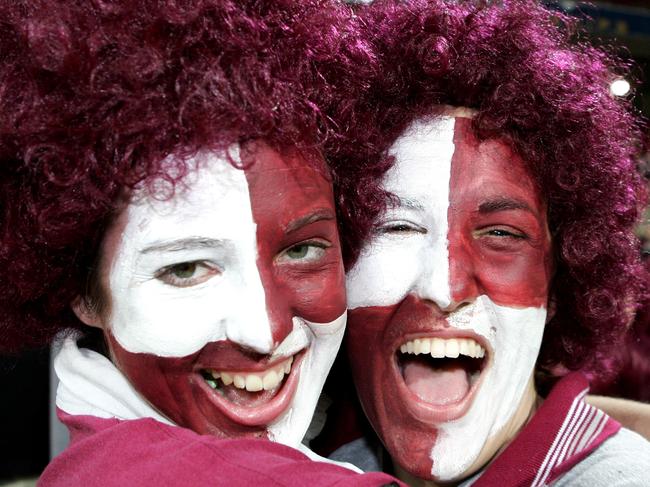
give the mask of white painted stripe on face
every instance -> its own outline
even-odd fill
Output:
[[[531,377],[541,344],[546,315],[546,308],[512,308],[495,304],[487,296],[481,295],[474,302],[460,308],[458,312],[452,313],[447,320],[451,327],[461,330],[470,330],[486,338],[493,352],[491,365],[483,373],[482,384],[466,414],[459,419],[441,424],[438,428],[438,437],[431,451],[431,457],[433,461],[432,475],[443,481],[454,479],[467,470],[475,461],[488,439],[498,434],[508,423],[521,403]]]
[[[395,143],[390,151],[397,161],[385,176],[383,187],[399,198],[399,204],[387,210],[380,220],[377,230],[363,250],[356,264],[347,275],[348,308],[392,305],[400,302],[406,295],[411,293],[434,302],[442,309],[447,308],[451,301],[449,279],[448,218],[450,175],[454,146],[453,142],[455,119],[451,117],[442,117],[431,121],[427,120],[414,123]],[[408,231],[395,231],[401,226]]]
[[[290,355],[308,346],[308,348],[300,366],[300,376],[298,385],[290,407],[276,421],[269,425],[268,430],[272,440],[292,447],[297,448],[307,431],[327,376],[339,349],[343,338],[347,317],[347,311],[330,323],[314,323],[299,317],[293,317],[293,330],[287,338],[278,346],[278,350],[284,350],[286,354]]]
[[[109,287],[111,298],[109,323],[113,334],[122,347],[133,353],[148,353],[163,357],[183,357],[201,350],[207,343],[227,339],[261,353],[270,353],[273,343],[264,290],[257,264],[256,224],[253,219],[247,180],[244,171],[234,168],[226,159],[210,154],[204,154],[194,159],[198,166],[178,184],[174,198],[162,200],[141,192],[134,198],[120,218],[126,220],[123,232],[114,251],[109,276]],[[201,262],[219,269],[219,273],[198,284],[185,287],[171,285],[162,281],[159,276],[163,269],[184,262]],[[148,250],[188,239],[203,242],[202,246],[180,244],[164,251]],[[120,231],[120,225],[116,224],[113,231]]]

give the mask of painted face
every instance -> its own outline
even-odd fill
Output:
[[[415,477],[445,481],[459,479],[478,468],[502,446],[504,433],[512,430],[522,404],[534,393],[531,379],[545,324],[548,288],[551,272],[551,245],[543,202],[522,160],[501,141],[478,142],[472,135],[469,118],[445,117],[436,120],[416,123],[392,146],[396,163],[385,178],[384,187],[399,199],[395,205],[389,208],[347,279],[350,316],[347,344],[354,377],[366,413],[397,464]]]
[[[223,437],[265,437],[294,446],[300,442],[310,422],[320,391],[341,341],[346,320],[344,279],[331,186],[327,179],[299,156],[282,156],[263,144],[258,144],[241,170],[210,153],[196,158],[196,167],[181,183],[172,199],[157,198],[139,191],[105,237],[102,264],[104,283],[110,302],[101,319],[114,362],[136,389],[156,408],[174,422],[198,432]]]

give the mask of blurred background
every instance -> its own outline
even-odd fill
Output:
[[[587,31],[591,41],[607,48],[621,57],[633,63],[632,77],[636,80],[619,79],[612,83],[611,90],[614,95],[631,98],[646,118],[650,118],[650,0],[609,0],[605,2],[595,1],[586,3],[569,0],[543,1],[554,8],[560,9],[582,19],[582,23]],[[646,211],[644,222],[639,228],[639,235],[643,241],[644,254],[650,254],[650,211]],[[645,156],[645,173],[650,177],[650,144],[648,144]],[[650,142],[650,131],[647,138]]]
[[[45,351],[28,354],[21,357],[0,357],[0,485],[34,485],[34,478],[38,476],[48,462],[51,450],[57,450],[58,434],[50,435],[50,411],[49,407],[50,387],[49,353]],[[545,1],[548,5],[575,15],[581,19],[591,39],[601,46],[607,46],[619,56],[634,63],[633,79],[615,79],[611,86],[613,95],[632,99],[640,111],[650,118],[650,0],[610,0],[606,2],[595,1],[589,4],[565,0],[561,1]],[[616,383],[601,385],[601,392],[631,396],[630,391],[639,391],[635,398],[650,401],[649,393],[634,385],[634,377],[629,384],[623,374]],[[650,350],[643,350],[644,344],[650,343],[650,335],[648,313],[642,313],[633,329],[632,343],[640,346],[642,355]],[[646,212],[645,222],[639,227],[639,234],[644,241],[645,254],[650,254],[650,212]],[[645,154],[646,172],[650,167],[650,151]]]

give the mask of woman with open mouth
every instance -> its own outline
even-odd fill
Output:
[[[608,85],[626,68],[596,48],[573,41],[574,21],[533,1],[473,2],[433,0],[417,2],[377,1],[360,13],[384,64],[383,79],[370,94],[374,108],[364,119],[384,135],[385,146],[370,157],[395,161],[383,180],[382,189],[393,195],[347,277],[349,316],[346,346],[354,380],[364,411],[391,459],[382,466],[412,485],[534,486],[549,485],[645,485],[650,467],[650,444],[583,400],[589,385],[584,375],[608,374],[608,356],[621,342],[637,306],[648,295],[634,227],[647,196],[636,163],[641,139],[640,122],[627,101],[611,96]],[[343,447],[352,462],[371,452],[360,443]]]
[[[382,474],[360,477],[345,468],[308,460],[319,458],[302,444],[325,379],[343,336],[346,318],[344,275],[332,183],[373,168],[373,160],[359,167],[325,162],[322,155],[350,142],[337,109],[348,110],[374,63],[347,8],[336,2],[234,1],[3,2],[0,6],[3,61],[1,68],[0,266],[4,271],[0,301],[3,351],[42,346],[67,329],[54,366],[60,382],[56,403],[59,416],[71,432],[71,446],[47,468],[40,485],[249,485],[253,482],[303,485],[317,473],[316,486],[351,477],[352,485],[378,485],[392,479]],[[361,188],[337,194],[339,200],[360,208],[377,189],[370,180]],[[241,439],[267,439],[275,442],[246,442]]]

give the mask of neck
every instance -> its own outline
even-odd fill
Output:
[[[395,475],[402,481],[412,487],[454,487],[475,473],[484,468],[504,450],[513,440],[530,420],[542,403],[542,399],[537,395],[534,384],[533,376],[531,375],[518,408],[503,429],[488,439],[473,464],[465,471],[459,474],[458,478],[447,482],[443,482],[433,479],[422,479],[414,476],[401,466],[394,462]]]

